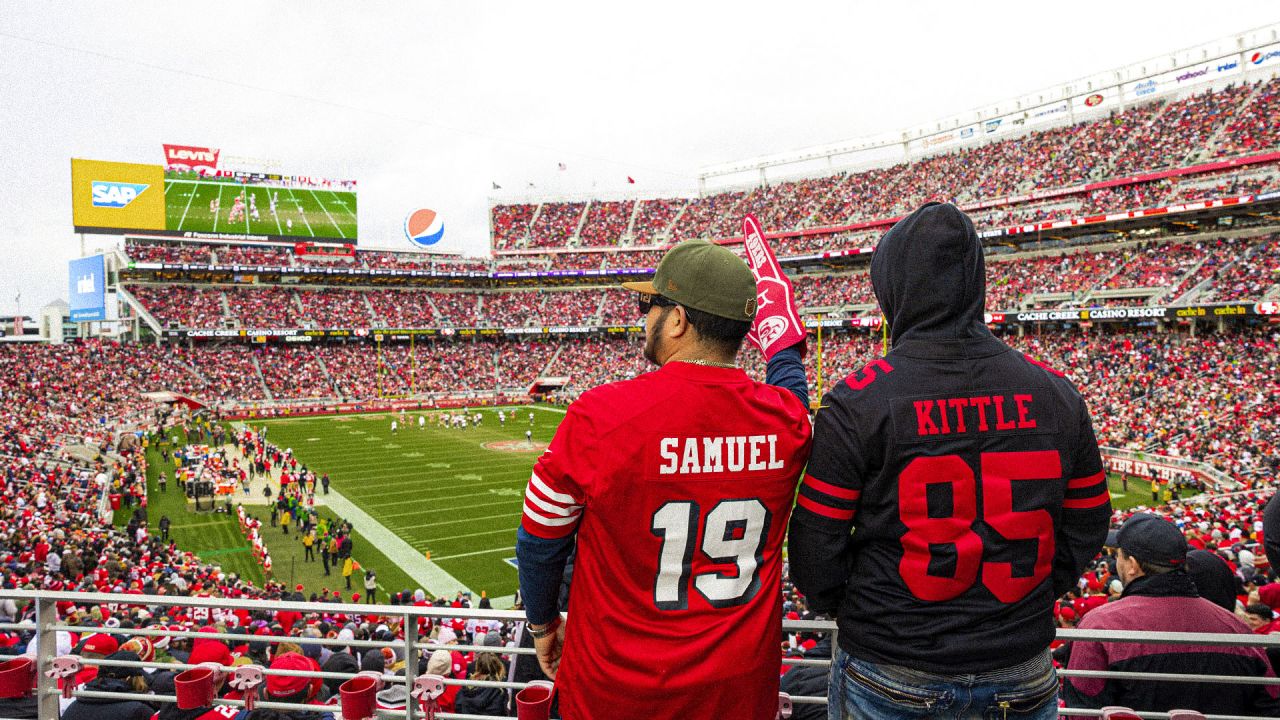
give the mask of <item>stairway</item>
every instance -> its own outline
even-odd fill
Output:
[[[313,356],[333,391],[335,397],[345,400],[347,399],[339,390],[338,386],[319,353],[313,353]]]
[[[259,382],[268,400],[275,400],[274,396],[271,392],[266,383],[256,354],[249,354]]]
[[[636,219],[638,215],[642,200],[636,200],[633,204],[632,210],[629,217],[627,225],[622,237],[617,240],[620,247],[627,247],[633,244],[634,238],[634,228]]]
[[[570,237],[566,239],[565,247],[577,247],[580,243],[580,234],[587,221],[593,201],[589,199],[585,204],[582,212]]]
[[[669,237],[674,228],[685,213],[692,201],[686,199],[683,205],[672,218],[672,219],[662,231],[655,236],[654,240],[664,239]]]

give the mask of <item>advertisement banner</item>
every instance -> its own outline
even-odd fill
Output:
[[[166,206],[163,170],[161,166],[76,159],[71,160],[73,211],[73,223],[78,232],[83,228],[106,228],[136,230],[164,230]]]
[[[1178,69],[1124,85],[1124,99],[1129,100],[1141,100],[1163,93],[1239,74],[1241,69],[1238,55],[1223,58]]]
[[[1280,64],[1280,44],[1273,44],[1254,51],[1249,51],[1245,53],[1245,70],[1252,69]]]
[[[1118,88],[1112,87],[1100,91],[1074,97],[1072,101],[1073,113],[1080,114],[1108,108],[1118,100]]]
[[[163,144],[166,169],[193,171],[204,174],[211,174],[217,171],[220,150],[211,148],[181,145]]]
[[[74,322],[102,321],[106,319],[105,302],[105,264],[103,254],[69,261],[69,295],[70,319]]]
[[[160,166],[72,159],[73,221],[76,231],[116,234],[123,230],[197,239],[240,240],[291,240],[300,238],[314,242],[339,242],[354,246],[358,238],[356,182],[271,174],[210,171],[199,163],[217,163],[219,150],[166,145],[166,154],[193,164],[194,170],[176,164],[168,169]]]
[[[1038,107],[1027,112],[1025,124],[1029,126],[1050,122],[1067,116],[1070,106],[1067,100],[1061,101]]]
[[[1103,459],[1109,472],[1135,477],[1164,482],[1191,483],[1204,478],[1204,474],[1187,467],[1181,467],[1163,462],[1148,460],[1139,460],[1104,454]],[[1209,480],[1211,486],[1216,483]]]

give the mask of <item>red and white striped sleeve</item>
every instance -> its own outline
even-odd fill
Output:
[[[548,539],[563,538],[575,532],[586,504],[585,480],[593,463],[586,457],[594,446],[581,415],[572,408],[558,429],[549,448],[537,461],[525,490],[522,520],[522,527],[532,535]]]
[[[568,492],[559,492],[540,477],[538,469],[535,469],[526,488],[524,500],[522,524],[526,531],[536,536],[546,538],[558,538],[566,536],[575,531],[582,512],[583,501]]]

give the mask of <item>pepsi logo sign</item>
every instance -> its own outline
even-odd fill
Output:
[[[444,223],[442,217],[434,210],[422,208],[413,211],[405,218],[405,236],[413,245],[424,248],[437,244],[444,236]]]

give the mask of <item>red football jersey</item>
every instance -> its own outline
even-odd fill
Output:
[[[807,409],[790,391],[751,380],[742,370],[670,362],[655,372],[591,390],[571,405],[548,450],[538,461],[526,491],[522,527],[533,535],[552,539],[578,532],[577,554],[572,577],[565,649],[556,680],[562,714],[568,718],[663,718],[720,717],[772,719],[776,716],[779,673],[781,549],[798,479],[808,455],[811,431]]]

